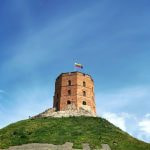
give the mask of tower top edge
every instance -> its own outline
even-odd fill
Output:
[[[55,79],[61,78],[59,77],[64,76],[69,75],[67,76],[74,75],[81,74],[81,75],[90,77],[93,82],[93,77],[92,79],[91,75],[78,71],[74,71],[72,72],[68,72],[62,73]]]

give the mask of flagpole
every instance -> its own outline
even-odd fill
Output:
[[[76,71],[76,67],[74,62],[74,73]]]
[[[74,72],[78,71],[77,70],[76,65],[75,66],[76,62],[75,60],[74,67]]]

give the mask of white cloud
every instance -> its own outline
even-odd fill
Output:
[[[149,114],[146,114],[144,119],[141,120],[138,124],[140,128],[140,130],[146,133],[147,135],[148,133],[150,137],[150,118],[147,117],[150,117]]]
[[[124,114],[120,115],[114,113],[106,112],[108,113],[104,113],[102,116],[109,121],[118,127],[125,131],[127,130],[126,127],[126,123],[125,122],[126,116],[122,115]]]
[[[147,118],[149,118],[150,117],[150,113],[149,113],[144,116]]]
[[[147,114],[143,117],[144,118],[138,121],[138,126],[137,124],[138,128],[138,132],[137,137],[138,138],[144,141],[149,142],[150,142],[150,114],[149,113]]]

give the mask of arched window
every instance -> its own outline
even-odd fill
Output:
[[[68,95],[71,95],[71,90],[68,90]]]
[[[59,110],[59,104],[60,103],[56,102],[56,110]]]
[[[71,102],[69,99],[67,102],[68,105],[72,103]]]
[[[86,92],[84,90],[83,92],[83,96],[86,96]]]
[[[86,101],[83,101],[82,104],[85,105],[86,105]]]
[[[68,85],[71,86],[71,80],[68,80]]]
[[[86,87],[86,83],[87,82],[83,81],[83,86]]]

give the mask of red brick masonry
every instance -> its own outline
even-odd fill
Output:
[[[68,73],[63,73],[58,76],[55,83],[55,91],[54,96],[53,107],[57,109],[58,111],[62,111],[65,110],[68,105],[73,104],[74,104],[77,109],[78,109],[81,107],[88,110],[94,112],[92,113],[96,113],[95,103],[94,88],[94,84],[93,80],[90,75],[79,72],[70,72]]]

